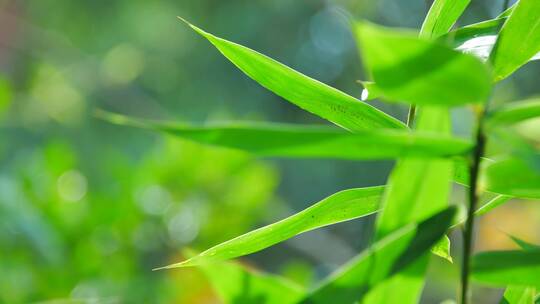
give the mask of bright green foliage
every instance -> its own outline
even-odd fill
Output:
[[[480,103],[485,101],[490,91],[490,74],[486,66],[478,59],[471,55],[463,54],[436,42],[419,38],[413,33],[389,29],[364,22],[356,24],[355,30],[360,50],[366,67],[386,99],[396,101],[417,104],[432,104],[448,106],[454,106],[469,103]]]
[[[508,286],[505,291],[503,297],[500,302],[500,304],[534,304],[535,302],[537,288],[533,287],[521,286]],[[523,250],[539,250],[540,246],[533,244],[527,242],[514,236],[510,235],[508,236]]]
[[[501,30],[498,38],[490,57],[493,67],[494,80],[498,81],[507,77],[516,70],[527,62],[540,51],[540,1],[534,0],[520,0]]]
[[[377,219],[375,239],[379,240],[403,226],[426,219],[447,206],[450,188],[450,181],[453,173],[453,164],[451,160],[436,159],[428,161],[424,159],[412,158],[404,158],[399,161],[391,174],[382,204],[382,210]],[[390,303],[398,301],[402,303],[417,303],[424,283],[424,276],[428,260],[426,254],[417,261],[404,269],[385,282],[369,292],[368,297],[372,303]],[[450,133],[450,116],[447,108],[426,106],[421,109],[416,130],[421,131],[428,131],[443,135]]]
[[[540,255],[540,249],[522,251],[524,250],[503,251],[483,252],[473,256],[472,265],[472,278],[477,281],[488,285],[497,286],[518,285],[540,287]]]
[[[422,25],[420,33],[420,37],[425,38],[435,38],[448,32],[457,20],[462,14],[470,2],[470,0],[435,0],[432,5]]]
[[[540,173],[523,160],[518,158],[511,157],[495,161],[488,158],[483,158],[480,177],[480,185],[483,190],[490,192],[507,196],[526,198],[540,198]],[[468,186],[469,184],[469,174],[467,166],[467,162],[463,159],[457,159],[455,162],[455,169],[454,180],[459,183]],[[508,178],[509,175],[513,178]]]
[[[465,219],[454,219],[455,209],[448,206],[452,177],[458,182],[470,185],[468,160],[473,145],[467,141],[451,137],[450,107],[474,103],[481,109],[491,91],[493,77],[487,64],[466,52],[474,52],[479,45],[460,46],[458,52],[445,44],[456,46],[478,36],[495,35],[506,21],[491,57],[496,72],[495,79],[500,80],[526,62],[539,50],[538,22],[529,20],[538,13],[527,13],[527,9],[537,8],[538,4],[524,0],[495,19],[471,25],[446,35],[470,2],[466,0],[453,1],[435,0],[423,25],[419,37],[409,32],[384,28],[363,22],[355,24],[355,32],[365,65],[373,80],[363,82],[362,101],[380,97],[392,101],[419,105],[417,123],[409,129],[398,120],[353,97],[306,76],[253,50],[212,35],[188,23],[197,32],[207,39],[228,59],[251,78],[283,98],[351,132],[330,127],[263,123],[227,123],[199,126],[142,120],[104,113],[99,114],[115,123],[152,129],[200,143],[242,150],[259,156],[301,158],[330,158],[360,160],[379,159],[399,159],[385,186],[345,190],[335,194],[294,215],[217,245],[187,260],[163,268],[201,266],[216,287],[223,301],[234,303],[336,303],[416,303],[420,298],[428,263],[428,250],[452,262],[450,241],[445,234],[449,228],[460,225]],[[306,296],[299,290],[274,278],[252,273],[234,264],[222,264],[218,262],[254,253],[310,230],[372,214],[378,212],[373,245],[331,276]],[[539,287],[540,258],[538,248],[522,251],[488,252],[475,255],[473,262],[473,278],[480,282],[496,286],[510,286],[505,294],[507,303],[519,303],[533,293],[519,285]],[[480,190],[494,192],[495,196],[473,214],[480,216],[515,197],[540,198],[540,173],[523,160],[512,156],[497,161],[482,159],[479,183]],[[486,119],[486,130],[538,116],[540,112],[538,100],[502,107]],[[512,51],[509,47],[520,36],[531,37]],[[493,42],[480,46],[491,48]],[[532,24],[528,30],[523,24]]]
[[[308,208],[281,221],[263,227],[213,247],[198,255],[183,262],[168,266],[167,268],[190,266],[202,264],[210,262],[229,259],[249,254],[258,251],[295,236],[301,233],[325,226],[353,219],[371,214],[377,211],[381,194],[384,188],[382,187],[372,187],[368,188],[362,188],[345,190],[332,195]]]
[[[449,42],[456,47],[462,44],[468,40],[478,37],[492,35],[497,35],[501,27],[504,23],[508,17],[513,11],[516,5],[513,5],[498,16],[496,18],[461,27],[454,30],[440,37],[440,40],[443,41]],[[466,52],[467,52],[467,49],[461,49]]]
[[[226,57],[247,75],[268,89],[305,110],[328,120],[342,127],[352,131],[381,128],[404,128],[403,124],[398,120],[387,115],[373,107],[358,100],[338,90],[306,76],[276,61],[253,50],[210,34],[193,25],[188,23],[192,28],[208,40]]]
[[[353,259],[322,282],[302,303],[354,303],[359,300],[363,300],[362,303],[391,303],[389,302],[371,302],[363,297],[370,290],[388,278],[413,264],[424,256],[423,254],[442,237],[451,223],[456,210],[451,207],[418,224],[408,224],[378,241],[363,253]]]
[[[474,215],[479,217],[488,213],[492,210],[499,206],[504,204],[510,201],[513,197],[504,195],[496,195],[496,196],[484,204],[474,212]],[[465,214],[460,214],[456,221],[452,227],[453,228],[464,224],[466,220]]]
[[[487,190],[503,194],[525,198],[540,198],[540,171],[535,169],[529,164],[523,160],[518,158],[507,158],[489,164],[486,166],[483,177],[481,179],[481,185]]]
[[[505,291],[503,297],[500,302],[500,304],[533,304],[536,297],[536,288],[532,287],[516,286],[509,286]]]
[[[511,6],[505,10],[497,16],[498,19],[505,18],[509,17],[512,13],[514,10],[516,6],[518,1]]]
[[[414,158],[401,159],[394,169],[389,179],[383,203],[383,209],[377,221],[376,239],[380,239],[396,229],[411,222],[419,221],[446,207],[448,199],[453,168],[451,160],[429,160]],[[419,115],[417,130],[424,131],[437,132],[444,135],[450,133],[450,118],[449,113],[445,108],[431,107],[424,107]]]
[[[237,149],[263,156],[285,157],[355,159],[377,159],[394,158],[402,156],[433,157],[449,156],[464,154],[471,149],[471,144],[465,140],[448,136],[442,137],[427,133],[423,134],[392,130],[383,130],[359,131],[355,133],[351,133],[335,128],[282,124],[241,123],[221,124],[205,126],[193,126],[171,123],[164,123],[133,119],[118,114],[99,114],[116,123],[137,126],[161,131],[201,143]]]
[[[540,117],[540,98],[534,98],[527,100],[506,104],[490,113],[488,119],[486,123],[486,127],[490,128],[497,127],[502,127],[520,122],[531,118]]]
[[[98,18],[87,13],[100,11],[97,3],[54,5],[54,20],[46,21],[42,1],[0,7],[0,15],[8,17],[2,29],[0,61],[7,64],[0,78],[0,181],[0,303],[54,302],[199,303],[216,301],[193,266],[201,268],[223,303],[328,303],[332,304],[433,302],[445,294],[434,294],[432,289],[422,295],[430,251],[451,262],[449,229],[464,228],[464,253],[451,268],[462,266],[463,304],[468,304],[466,278],[471,276],[479,283],[506,289],[502,303],[540,303],[540,246],[510,236],[521,250],[480,253],[474,257],[472,273],[468,271],[469,248],[474,248],[474,218],[512,200],[540,198],[540,163],[538,127],[531,119],[540,117],[540,99],[531,99],[492,109],[487,102],[507,100],[515,89],[535,90],[535,75],[520,75],[520,85],[507,81],[493,91],[494,82],[505,78],[527,62],[540,58],[540,0],[522,0],[495,18],[450,31],[471,0],[434,0],[419,34],[352,21],[368,74],[361,100],[304,75],[256,51],[218,37],[188,23],[246,75],[278,96],[264,95],[267,99],[283,98],[302,109],[326,119],[338,127],[245,122],[194,124],[155,122],[101,112],[101,117],[118,124],[135,126],[172,136],[158,139],[115,132],[134,132],[87,119],[93,105],[133,113],[166,113],[181,106],[184,120],[198,120],[203,112],[212,117],[232,117],[219,103],[233,100],[241,106],[242,117],[271,118],[284,109],[264,103],[264,111],[245,96],[254,93],[239,80],[213,69],[219,65],[204,52],[193,51],[191,41],[178,40],[171,13],[177,11],[207,20],[222,31],[243,22],[237,35],[256,44],[268,44],[281,56],[323,78],[345,88],[355,67],[350,64],[350,33],[329,31],[344,28],[341,22],[348,5],[380,9],[373,1],[346,1],[337,6],[327,1],[307,4],[308,10],[292,1],[255,1],[230,4],[226,1],[119,1]],[[295,214],[247,233],[253,226],[281,213],[282,201],[272,194],[278,183],[275,170],[236,150],[269,157],[353,160],[391,159],[397,162],[385,185],[340,191]],[[280,262],[269,269],[298,280],[301,286],[227,260],[248,255],[315,229],[375,214],[379,212],[371,246],[309,292],[312,280],[328,266],[326,258],[335,259],[360,245],[319,242],[299,249],[314,259],[301,264],[303,274],[290,272],[289,249],[264,252]],[[338,186],[332,172],[313,184],[311,174],[326,172],[335,162],[310,160],[308,170],[286,170],[280,193],[284,198],[309,196]],[[403,0],[365,16],[397,24],[401,15],[414,20],[415,5]],[[184,261],[163,268],[184,268],[166,272],[143,271],[176,259],[178,250],[185,246],[209,249]],[[405,127],[403,105],[384,105],[400,117],[393,117],[362,101],[377,98],[412,105]],[[346,172],[347,183],[376,184],[386,175],[377,168],[358,179],[355,172]],[[452,179],[467,186],[468,201],[451,195]],[[449,207],[449,197],[468,208],[469,219],[454,216],[455,208]],[[455,115],[458,134],[474,133],[474,141],[452,137],[450,111]],[[468,19],[487,13],[486,6],[474,6]],[[128,102],[110,103],[109,96],[129,96]],[[271,10],[285,12],[283,20],[267,13]],[[291,28],[302,24],[302,38]],[[263,24],[279,25],[261,32]],[[397,12],[406,3],[413,9]],[[228,148],[209,149],[199,144]],[[277,165],[290,168],[287,160]],[[438,268],[430,274],[444,275]],[[47,52],[34,52],[48,45]],[[112,24],[94,20],[114,20]]]
[[[451,247],[450,239],[446,235],[442,238],[432,247],[431,252],[436,255],[452,263],[453,263],[453,259],[450,252],[450,245]]]
[[[218,294],[223,303],[255,304],[266,303],[295,304],[304,294],[303,289],[294,283],[277,276],[257,272],[248,269],[236,263],[230,262],[224,262],[210,265],[202,265],[201,268]]]
[[[467,160],[463,158],[456,158],[454,164],[455,165],[454,172],[454,179],[456,182],[465,186],[470,186],[469,165]],[[483,157],[481,160],[483,166],[486,166],[496,162],[495,160],[488,158]],[[496,192],[489,188],[485,185],[487,191]]]
[[[469,25],[459,28],[439,38],[441,42],[449,42],[455,47],[461,46],[466,42],[473,38],[487,36],[496,35],[498,31],[502,25],[506,20],[506,18],[497,18]],[[467,49],[463,49],[463,51],[467,52]]]
[[[507,196],[511,196],[525,198],[540,198],[540,172],[533,167],[523,159],[512,157],[507,157],[497,161],[486,158],[482,159],[482,163],[480,179],[480,186],[483,190]],[[465,161],[461,159],[455,162],[455,169],[454,180],[459,183],[465,185],[469,185],[469,173]],[[512,179],[507,177],[512,175]],[[501,196],[500,200],[505,200]]]

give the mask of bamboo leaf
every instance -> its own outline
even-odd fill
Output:
[[[487,36],[497,36],[502,26],[507,19],[515,8],[516,3],[495,18],[472,24],[453,30],[439,38],[439,40],[444,41],[450,41],[455,47],[459,49],[459,46],[466,44],[466,42],[476,38],[479,38]],[[490,48],[490,51],[493,46],[494,42],[493,42]],[[462,47],[465,49],[467,47]]]
[[[521,159],[509,157],[486,165],[480,180],[481,186],[486,190],[517,197],[534,199],[536,198],[540,198],[540,172],[533,169],[528,163]]]
[[[462,14],[470,2],[470,0],[435,0],[432,5],[422,25],[420,33],[420,37],[429,38],[435,38],[448,32],[457,20]]]
[[[500,302],[500,304],[534,304],[536,296],[536,288],[532,287],[518,286],[508,286],[505,291],[503,297]]]
[[[477,37],[470,37],[466,40],[464,40],[462,44],[456,45],[456,50],[464,53],[473,55],[484,60],[488,58],[496,40],[496,35],[482,35]],[[375,82],[365,81],[360,81],[363,87],[364,87],[361,94],[361,100],[364,101],[372,100],[383,96],[383,92],[377,85]],[[519,114],[527,115],[531,118],[538,115],[536,105],[534,102],[538,99],[530,100],[531,104],[527,105],[531,107],[531,113],[522,112]],[[540,52],[530,60],[540,60]],[[525,103],[522,107],[526,107]]]
[[[440,212],[419,224],[411,223],[391,233],[378,241],[368,249],[350,261],[340,269],[333,273],[311,292],[302,303],[310,303],[314,304],[323,303],[357,303],[360,299],[364,303],[391,303],[389,302],[371,302],[365,298],[367,292],[391,276],[416,263],[424,254],[432,246],[442,237],[450,224],[455,213],[455,209],[451,207]]]
[[[540,250],[540,245],[533,244],[523,240],[515,236],[511,235],[508,236],[522,249],[525,250]]]
[[[185,261],[168,266],[166,268],[197,266],[218,261],[226,260],[250,254],[264,249],[293,237],[302,233],[330,225],[355,219],[372,214],[378,211],[380,200],[384,187],[359,188],[344,190],[330,196],[302,211],[275,223],[260,228],[215,246]],[[445,236],[432,251],[432,253],[451,261],[449,254],[449,239]]]
[[[480,186],[482,190],[501,195],[514,197],[535,199],[540,198],[540,173],[532,168],[528,163],[521,159],[510,157],[505,159],[495,160],[487,158],[482,158],[480,174]],[[469,174],[466,160],[458,157],[455,161],[455,169],[454,180],[459,183],[465,186],[469,186]]]
[[[486,122],[486,128],[502,127],[520,122],[531,118],[540,117],[540,98],[533,98],[527,100],[516,102],[509,103],[489,113],[488,118]]]
[[[388,183],[381,206],[381,211],[377,219],[375,237],[378,240],[405,225],[423,220],[442,210],[447,207],[454,163],[450,160],[440,159],[422,160],[414,158],[404,158],[399,160],[390,177]],[[426,254],[415,262],[369,292],[367,298],[369,303],[417,303],[423,286],[428,259]],[[430,132],[441,135],[450,134],[450,114],[448,109],[443,107],[425,106],[420,109],[416,130]]]
[[[516,6],[518,1],[515,2],[517,3],[512,4],[512,5],[497,16],[497,19],[504,18],[505,18],[509,17],[514,10]]]
[[[197,265],[234,258],[256,252],[288,239],[302,233],[318,228],[372,214],[378,210],[380,197],[384,188],[382,187],[370,187],[345,190],[332,195],[302,211],[278,222],[265,226],[213,247],[192,258],[182,262],[165,267],[167,268],[184,267]]]
[[[540,51],[540,1],[534,0],[520,0],[506,22],[503,26],[499,35],[495,46],[490,56],[493,67],[494,80],[497,81],[504,79],[527,62]]]
[[[510,201],[513,197],[504,195],[497,195],[486,203],[476,210],[475,209],[474,215],[479,217],[486,214],[497,207]],[[466,218],[465,214],[459,214],[458,218],[457,218],[455,223],[451,227],[454,228],[465,223],[466,219]]]
[[[206,32],[182,19],[186,23],[198,33],[207,39],[228,59],[247,75],[269,90],[305,110],[321,117],[351,131],[358,131],[367,129],[388,128],[405,129],[405,125],[396,119],[369,105],[347,94],[302,74],[268,57],[248,48],[215,36]]]
[[[450,263],[454,263],[450,252],[450,239],[445,235],[432,247],[431,252],[432,253],[450,262]]]
[[[540,250],[525,250],[501,251],[483,252],[475,255],[472,259],[472,278],[478,282],[493,286],[505,286],[509,285],[532,286],[540,288],[540,256]]]
[[[478,59],[473,56],[461,53],[434,41],[430,41],[416,37],[414,33],[398,30],[393,30],[363,22],[356,25],[356,36],[364,63],[386,100],[418,104],[432,104],[448,106],[455,106],[470,103],[479,103],[485,101],[490,91],[490,74],[486,66]]]
[[[483,158],[480,169],[479,185],[481,190],[490,192],[506,196],[535,199],[540,197],[540,172],[536,170],[523,160],[518,158],[510,157],[496,161],[488,158]],[[455,166],[454,181],[465,186],[469,186],[469,175],[467,163],[464,159],[459,158],[455,160]]]
[[[466,140],[444,136],[437,136],[433,134],[422,134],[405,131],[389,130],[373,130],[351,133],[335,128],[283,124],[241,123],[217,124],[205,126],[193,126],[175,123],[167,123],[131,118],[122,115],[100,112],[99,116],[113,123],[141,127],[164,132],[199,143],[241,150],[261,156],[276,157],[303,158],[367,159],[385,159],[403,156],[428,157],[436,157],[457,155],[467,153],[471,148],[471,144]]]
[[[454,159],[455,163],[454,174],[454,181],[458,183],[468,187],[470,185],[469,166],[468,161],[464,158],[458,157]],[[489,158],[483,157],[481,160],[481,170],[483,170],[485,166],[489,165],[495,162],[495,160]],[[495,192],[490,189],[486,189],[486,191]]]
[[[509,15],[513,12],[515,5],[513,6],[494,19],[484,21],[459,28],[439,38],[439,41],[452,44],[455,49],[467,54],[471,54],[484,60],[488,59],[497,39],[497,37],[502,26],[507,20]],[[540,52],[537,52],[529,61],[540,59]]]
[[[486,214],[497,207],[508,202],[508,201],[512,199],[512,196],[504,195],[498,195],[483,205],[475,211],[475,216],[480,216]]]
[[[376,228],[376,238],[379,239],[394,230],[409,223],[424,219],[441,210],[447,206],[453,169],[453,164],[451,160],[435,159],[429,161],[413,158],[403,158],[396,166],[390,175],[382,206],[383,210],[378,217]],[[450,133],[450,115],[448,109],[437,107],[423,107],[420,111],[416,131],[432,132],[442,136]]]
[[[470,46],[475,39],[486,37],[496,37],[501,27],[507,19],[505,18],[497,18],[488,20],[458,28],[439,38],[439,41],[444,42],[449,42],[457,49],[467,53],[478,46],[474,45]],[[494,44],[494,40],[491,44],[491,48]]]
[[[274,304],[272,303],[294,304],[303,297],[304,291],[301,287],[279,276],[263,273],[248,269],[237,263],[231,262],[223,262],[211,265],[202,265],[201,268],[220,298],[225,303],[258,304]]]

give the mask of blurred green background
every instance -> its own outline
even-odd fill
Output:
[[[247,1],[177,0],[149,1],[135,0],[95,1],[51,0],[27,1],[0,0],[0,303],[63,303],[71,300],[80,303],[219,303],[206,280],[196,269],[151,272],[152,268],[182,260],[181,249],[187,246],[200,250],[284,217],[342,189],[383,184],[393,164],[388,161],[363,162],[257,159],[239,152],[206,147],[142,130],[115,126],[95,118],[93,111],[98,108],[139,117],[199,122],[238,119],[321,124],[325,122],[280,99],[246,77],[200,37],[175,18],[181,16],[215,34],[258,50],[308,75],[359,97],[361,89],[354,81],[365,77],[348,25],[349,18],[364,18],[386,25],[419,28],[430,3],[421,0]],[[367,246],[374,217],[367,218],[308,233],[243,259],[245,263],[269,272],[281,274],[309,286]],[[502,230],[533,241],[540,241],[538,203],[522,201],[510,204],[486,218],[491,224],[480,229],[479,249],[511,247]],[[494,94],[495,103],[537,94],[540,64],[533,62],[497,88]],[[424,303],[437,303],[454,295],[458,268],[434,257]],[[473,23],[499,14],[504,1],[473,1],[459,24]],[[471,123],[467,108],[454,111],[454,130],[467,137]],[[378,107],[404,120],[406,107],[373,102]],[[489,303],[497,292],[486,290],[481,299]],[[463,200],[458,188],[454,203]]]

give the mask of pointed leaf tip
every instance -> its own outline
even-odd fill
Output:
[[[191,259],[189,259],[182,262],[172,264],[160,267],[154,268],[153,267],[152,271],[166,270],[168,269],[181,268],[187,266],[184,264],[190,260]]]
[[[195,31],[201,35],[205,37],[212,36],[210,33],[208,33],[200,28],[191,23],[182,17],[178,16],[177,17],[178,19],[186,24],[190,27]]]
[[[190,23],[184,18],[180,16],[177,16],[178,19],[185,23],[189,25]]]

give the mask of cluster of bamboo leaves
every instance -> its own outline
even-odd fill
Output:
[[[142,120],[109,113],[102,114],[112,122],[157,130],[201,143],[237,149],[268,157],[345,159],[352,160],[396,159],[397,163],[384,186],[343,190],[325,198],[299,213],[217,245],[188,259],[163,268],[199,266],[206,273],[225,303],[418,303],[424,283],[429,254],[436,254],[452,262],[446,233],[467,221],[448,202],[453,183],[473,188],[471,197],[482,196],[490,201],[468,214],[479,216],[512,199],[540,199],[540,154],[536,148],[511,130],[510,126],[540,115],[540,98],[513,102],[491,110],[488,105],[493,86],[536,57],[540,50],[540,0],[521,0],[496,18],[451,30],[471,0],[435,0],[419,32],[384,27],[365,22],[354,22],[353,30],[363,62],[371,79],[363,82],[364,88],[361,100],[313,79],[251,49],[215,36],[191,24],[187,24],[211,43],[230,61],[259,84],[297,106],[334,124],[330,127],[284,124],[243,122],[197,126],[188,124]],[[225,261],[256,252],[310,230],[374,214],[377,218],[372,245],[312,289],[306,289],[278,277],[248,270],[237,264]],[[534,303],[540,291],[540,247],[515,239],[522,250],[484,252],[462,258],[463,262],[471,261],[470,269],[465,267],[463,276],[481,284],[506,289],[501,303]],[[478,138],[464,139],[452,135],[450,112],[452,107],[467,107],[477,115],[478,135],[505,148],[486,158]],[[366,102],[374,98],[412,105],[407,124],[378,110]],[[469,203],[469,209],[477,205]]]

